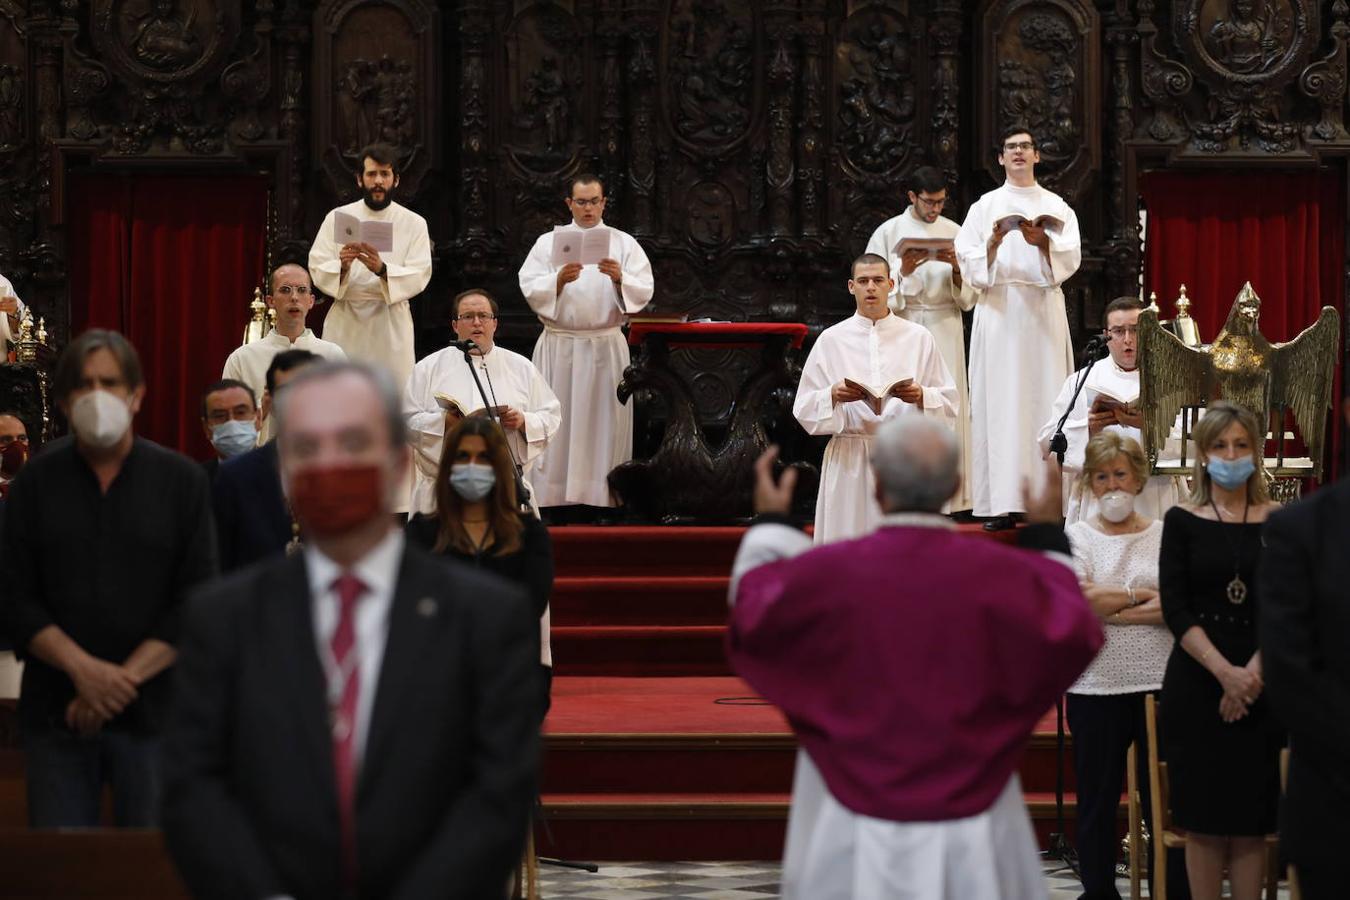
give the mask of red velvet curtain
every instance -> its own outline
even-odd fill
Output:
[[[213,454],[200,426],[200,395],[207,384],[219,379],[226,355],[240,344],[254,288],[263,282],[268,195],[266,180],[255,176],[91,175],[71,179],[67,220],[70,241],[72,326],[74,334],[91,327],[115,328],[135,344],[143,364],[148,391],[136,424],[137,433],[201,460]]]
[[[1147,212],[1145,288],[1156,293],[1163,318],[1173,317],[1179,285],[1185,283],[1202,339],[1211,342],[1223,325],[1239,290],[1249,280],[1261,300],[1260,331],[1273,342],[1290,340],[1315,320],[1322,306],[1331,305],[1345,315],[1344,278],[1346,199],[1342,172],[1320,169],[1295,172],[1196,173],[1177,170],[1147,173],[1141,177],[1141,192]],[[1342,434],[1338,409],[1331,426],[1331,464],[1335,470]],[[1338,366],[1333,397],[1339,410],[1342,377]]]

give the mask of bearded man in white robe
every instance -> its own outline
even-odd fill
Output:
[[[397,153],[390,145],[375,143],[363,149],[356,179],[362,199],[330,211],[320,227],[309,255],[309,269],[316,287],[335,299],[323,325],[323,338],[341,347],[350,358],[383,366],[401,386],[407,382],[415,360],[410,301],[426,288],[432,273],[431,244],[425,219],[392,200],[399,183]],[[339,242],[335,237],[335,222],[340,212],[363,222],[385,223],[393,229],[392,250],[380,251],[369,242],[356,239]]]
[[[1137,320],[1144,306],[1136,297],[1124,296],[1110,301],[1105,312],[1109,358],[1092,366],[1068,416],[1064,417],[1081,374],[1072,372],[1066,379],[1046,421],[1037,435],[1040,445],[1047,458],[1059,421],[1064,418],[1063,430],[1067,443],[1062,470],[1063,474],[1066,524],[1089,518],[1096,513],[1096,501],[1091,491],[1084,489],[1080,481],[1087,442],[1102,430],[1117,431],[1143,445],[1142,416],[1136,405],[1140,391],[1139,372],[1137,365]],[[1188,491],[1182,478],[1175,476],[1157,475],[1148,479],[1142,491],[1135,499],[1135,509],[1143,515],[1160,520],[1168,509],[1179,503]],[[1177,437],[1170,440],[1162,455],[1168,457],[1180,455],[1180,443]]]
[[[892,314],[887,302],[894,285],[887,260],[874,254],[863,254],[853,262],[848,287],[856,302],[856,314],[822,332],[807,357],[793,407],[794,416],[810,435],[831,435],[822,464],[813,538],[818,545],[872,532],[881,519],[870,456],[874,433],[883,422],[904,415],[927,415],[953,425],[958,403],[955,383],[929,330]],[[860,386],[871,388],[880,400],[880,411],[874,410]]]
[[[530,360],[495,344],[499,304],[485,289],[473,289],[460,293],[452,302],[452,326],[459,341],[422,359],[415,366],[404,393],[404,411],[414,458],[410,513],[432,513],[435,508],[435,488],[440,468],[443,439],[447,430],[459,417],[488,414],[474,378],[475,373],[497,414],[515,462],[522,467],[527,491],[534,492],[530,481],[531,467],[559,429],[561,410],[559,401]],[[474,348],[468,348],[464,341],[472,341]]]
[[[970,510],[970,477],[969,394],[962,312],[972,309],[977,292],[962,280],[954,247],[949,246],[932,252],[922,249],[908,249],[902,258],[897,249],[902,239],[953,241],[961,226],[941,214],[948,198],[945,180],[937,169],[923,166],[913,174],[908,195],[910,206],[878,227],[869,241],[866,251],[888,258],[896,286],[890,297],[890,308],[897,314],[928,329],[933,335],[949,372],[954,378],[958,394],[956,425],[961,461],[961,484],[951,500],[951,512]]]
[[[990,517],[984,528],[993,531],[1012,527],[1023,510],[1022,485],[1043,465],[1036,437],[1064,380],[1074,367],[1062,283],[1077,271],[1082,258],[1077,215],[1062,198],[1037,184],[1034,170],[1039,158],[1034,137],[1023,127],[1005,128],[996,151],[1007,176],[1001,187],[984,195],[972,206],[955,240],[963,279],[978,292],[970,351],[972,504],[975,516]]]
[[[520,289],[545,328],[534,347],[533,361],[563,405],[563,419],[557,435],[536,466],[534,481],[539,507],[577,506],[606,507],[614,505],[607,482],[609,471],[632,457],[632,407],[619,402],[615,391],[631,358],[622,328],[627,315],[641,311],[652,298],[655,284],[647,255],[632,236],[610,227],[609,254],[596,264],[569,263],[559,266],[553,265],[554,234],[541,234],[518,273]],[[603,221],[605,201],[603,183],[594,175],[580,175],[572,180],[566,201],[577,229],[608,228]]]

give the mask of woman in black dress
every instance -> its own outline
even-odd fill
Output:
[[[553,558],[548,530],[534,515],[521,512],[517,501],[514,465],[500,427],[489,418],[465,418],[446,434],[439,463],[435,514],[415,516],[406,526],[410,541],[432,552],[482,568],[523,586],[528,592],[533,610],[541,621],[543,711],[547,712],[552,669],[548,638],[548,607],[553,581]]]
[[[1261,550],[1261,523],[1279,504],[1271,503],[1261,467],[1263,431],[1251,411],[1223,402],[1211,404],[1193,430],[1197,456],[1190,501],[1167,512],[1161,544],[1160,587],[1164,619],[1178,641],[1169,658],[1162,686],[1161,737],[1168,766],[1174,824],[1188,832],[1185,860],[1193,899],[1217,900],[1226,863],[1235,900],[1257,900],[1262,890],[1266,835],[1276,830],[1279,754],[1283,739],[1264,698],[1256,631],[1259,600],[1255,590],[1257,565]]]

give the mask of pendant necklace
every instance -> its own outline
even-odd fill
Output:
[[[1248,497],[1244,504],[1244,511],[1241,524],[1245,529],[1238,534],[1236,549],[1234,549],[1235,567],[1233,579],[1228,583],[1226,591],[1228,601],[1234,605],[1241,605],[1246,599],[1248,592],[1248,587],[1240,576],[1241,554],[1242,542],[1247,522],[1250,500]],[[1216,520],[1220,525],[1225,524],[1222,520],[1217,505],[1211,495],[1210,501],[1216,516]],[[1225,541],[1232,545],[1228,540],[1226,530],[1224,530]]]

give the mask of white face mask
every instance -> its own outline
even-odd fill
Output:
[[[1117,524],[1125,521],[1131,516],[1134,510],[1134,495],[1125,491],[1115,490],[1102,495],[1098,501],[1100,514],[1106,521]]]
[[[89,446],[105,449],[117,444],[129,430],[132,417],[129,401],[104,390],[94,390],[78,398],[71,406],[70,423],[78,439]]]

